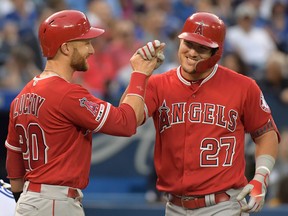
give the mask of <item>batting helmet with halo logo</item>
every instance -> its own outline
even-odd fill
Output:
[[[217,16],[211,13],[205,12],[197,12],[187,18],[183,27],[182,31],[178,37],[182,39],[200,44],[208,47],[214,49],[213,55],[209,58],[205,60],[199,61],[196,66],[196,72],[203,72],[208,70],[206,69],[212,68],[220,59],[222,55],[224,42],[226,31],[226,27],[223,21]]]

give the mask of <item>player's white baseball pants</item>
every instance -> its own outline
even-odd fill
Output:
[[[36,184],[25,182],[24,189],[17,203],[16,211],[15,216],[34,216],[39,215],[44,216],[48,215],[59,216],[85,216],[84,211],[82,206],[81,201],[83,197],[83,193],[78,189],[72,189],[68,187],[64,186],[60,186],[41,184]]]

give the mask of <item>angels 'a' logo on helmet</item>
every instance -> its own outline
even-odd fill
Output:
[[[265,99],[263,93],[261,93],[260,98],[260,106],[262,109],[264,111],[268,113],[272,112],[271,111],[270,108]]]
[[[209,26],[202,21],[200,22],[194,22],[199,25],[197,26],[195,31],[193,32],[200,35],[203,35],[203,26]]]

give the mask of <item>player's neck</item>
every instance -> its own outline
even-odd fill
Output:
[[[44,69],[40,76],[42,78],[54,76],[62,77],[60,78],[67,80],[65,81],[69,81],[67,78],[58,72],[54,70],[47,68],[48,69]]]
[[[58,65],[58,62],[55,61],[55,62],[48,61],[45,67],[45,68],[40,76],[40,77],[57,76],[58,76],[64,79],[69,82],[71,82],[72,78],[72,72],[70,73],[69,67],[68,69],[64,67],[62,66],[64,65]]]
[[[209,75],[212,71],[213,70],[209,71],[211,70],[202,73],[192,72],[189,73],[185,72],[182,68],[181,72],[182,76],[188,81],[192,82],[196,82],[200,80],[202,80],[209,76]]]

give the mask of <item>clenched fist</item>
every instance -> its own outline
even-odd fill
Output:
[[[141,55],[141,57],[145,60],[149,60],[149,61],[153,59],[153,58],[157,58],[157,63],[154,69],[158,68],[163,62],[165,58],[163,51],[165,44],[160,42],[159,40],[154,40],[153,42],[149,42],[141,48],[140,47],[137,51],[137,53]]]

